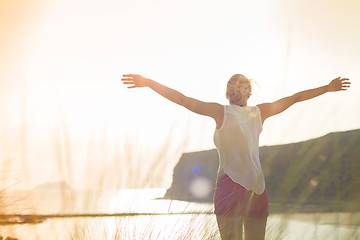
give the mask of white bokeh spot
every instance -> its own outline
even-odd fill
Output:
[[[190,189],[189,189],[192,195],[200,199],[208,196],[210,193],[212,189],[212,185],[209,179],[205,177],[197,177],[191,182],[190,187]]]

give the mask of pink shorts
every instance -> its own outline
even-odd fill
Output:
[[[259,195],[256,194],[252,191],[247,190],[239,184],[234,182],[227,174],[221,176],[217,179],[214,197],[215,213],[216,215],[238,217],[242,216],[246,217],[257,218],[265,218],[269,215],[268,212],[268,196],[265,188],[263,193]]]

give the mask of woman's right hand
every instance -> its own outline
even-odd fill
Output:
[[[328,91],[331,92],[347,90],[350,86],[351,83],[348,78],[343,78],[339,77],[337,78],[332,80],[328,85]]]
[[[122,79],[120,80],[124,83],[122,84],[131,85],[126,88],[131,88],[144,87],[148,86],[149,79],[146,78],[138,74],[124,74]]]

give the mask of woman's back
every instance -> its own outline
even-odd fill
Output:
[[[241,107],[237,105],[229,105],[224,107],[224,118],[222,126],[214,132],[214,142],[219,153],[219,172],[223,170],[228,175],[235,181],[247,189],[253,191],[258,194],[260,194],[264,191],[265,183],[259,159],[259,136],[262,129],[262,124],[260,111],[258,107],[251,107],[249,106]]]

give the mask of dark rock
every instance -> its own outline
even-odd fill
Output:
[[[322,137],[302,142],[280,145],[260,147],[260,157],[265,177],[270,203],[275,203],[284,206],[296,206],[300,208],[306,205],[317,205],[325,209],[331,208],[337,210],[358,209],[360,200],[360,129],[351,131],[331,133]],[[164,198],[199,202],[212,202],[218,166],[218,155],[216,149],[196,152],[184,153],[174,169],[172,186],[167,190]]]
[[[173,181],[171,186],[165,194],[164,198],[169,199],[174,199],[187,201],[206,202],[212,201],[213,192],[217,174],[218,166],[218,154],[216,149],[187,153],[183,153],[177,165],[175,166],[173,176]]]

